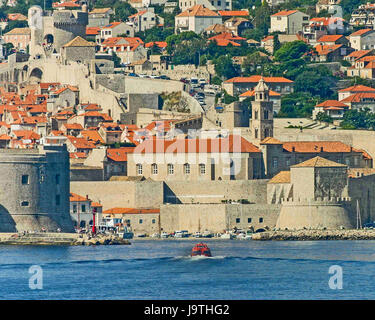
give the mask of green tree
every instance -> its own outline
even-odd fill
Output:
[[[314,96],[319,96],[325,99],[333,97],[333,92],[332,88],[336,86],[336,79],[332,76],[330,71],[325,67],[319,68],[311,68],[304,71],[297,76],[295,80],[295,90],[301,92],[308,92]]]
[[[216,74],[221,77],[223,77],[227,79],[234,77],[238,75],[238,73],[234,65],[233,64],[232,59],[228,56],[221,56],[218,58],[213,60],[214,65]]]
[[[302,41],[296,40],[298,41],[288,42],[281,46],[281,48],[276,51],[274,55],[275,59],[275,61],[284,62],[289,60],[293,60],[301,58],[304,54],[311,50],[311,47],[304,42]]]
[[[267,64],[271,62],[270,61],[268,57],[263,55],[259,52],[255,52],[251,54],[250,54],[245,58],[243,63],[242,65],[243,75],[248,76],[256,74],[262,74],[264,73],[264,69]]]

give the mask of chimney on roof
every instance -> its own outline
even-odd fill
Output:
[[[351,145],[350,149],[350,152],[353,152],[353,147]]]
[[[295,146],[292,147],[292,152],[295,152]]]
[[[86,194],[86,199],[89,200],[89,196],[87,195]]]
[[[320,152],[323,152],[323,145],[320,149]]]

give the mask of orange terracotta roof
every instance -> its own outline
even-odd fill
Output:
[[[67,136],[68,140],[78,149],[94,149],[95,147],[95,146],[92,142],[87,140],[84,138],[80,138],[72,136]]]
[[[103,139],[97,130],[82,130],[81,133],[82,137],[86,139],[95,143],[99,142],[100,143],[104,143],[104,141]]]
[[[140,11],[128,17],[128,19],[130,19],[134,18],[138,16],[141,16],[147,12],[147,10],[144,10]]]
[[[367,86],[361,85],[356,85],[343,89],[342,89],[337,92],[375,92],[375,89]]]
[[[69,198],[70,202],[80,202],[91,201],[85,197],[79,195],[75,193],[70,193],[70,197]]]
[[[205,139],[178,139],[168,140],[152,138],[144,141],[137,146],[134,151],[133,154],[144,153],[260,153],[260,149],[242,137],[230,135],[229,138]]]
[[[284,10],[282,11],[281,11],[277,13],[272,15],[273,16],[288,16],[297,12],[299,11],[297,10]]]
[[[100,27],[86,27],[86,35],[98,35],[100,31]]]
[[[255,90],[250,90],[248,91],[247,91],[241,94],[240,97],[251,97],[255,96]],[[281,97],[281,94],[278,93],[274,91],[270,90],[269,91],[269,96],[272,97]]]
[[[367,28],[366,29],[362,29],[355,32],[350,35],[351,36],[360,36],[365,34],[369,32],[373,32],[375,30]]]
[[[363,99],[373,99],[371,100],[375,101],[375,93],[361,92],[360,93],[356,93],[352,95],[341,100],[341,102],[351,103],[354,102],[358,102],[356,103],[363,101]]]
[[[87,155],[83,152],[71,152],[70,154],[69,152],[69,157],[73,159],[83,159],[87,158]]]
[[[338,141],[296,141],[292,142],[283,142],[283,149],[288,152],[305,153],[317,153],[321,152],[334,153],[340,153],[361,152],[348,145]],[[293,150],[294,147],[294,152]]]
[[[318,39],[318,42],[335,42],[344,37],[343,35],[324,35]]]
[[[15,130],[11,132],[15,135],[16,135],[17,138],[20,138],[26,140],[38,140],[40,139],[40,135],[33,131],[29,130]]]
[[[160,48],[166,48],[167,46],[167,42],[163,41],[156,41],[152,42],[149,42],[145,44],[145,47],[148,48],[155,46],[154,45]]]
[[[348,55],[345,57],[353,58],[357,58],[357,59],[367,55],[373,51],[371,50],[357,50],[352,52]]]
[[[335,100],[327,100],[315,106],[318,107],[325,107],[323,108],[330,107],[342,107],[346,108],[349,107],[345,104],[339,101]]]
[[[160,213],[160,209],[157,208],[153,209],[145,209],[127,208],[122,208],[116,207],[104,211],[103,213],[106,214],[114,215],[119,214],[155,214]]]
[[[248,16],[249,14],[250,13],[246,10],[237,10],[233,11],[227,10],[219,10],[218,13],[222,16],[228,17],[229,16],[237,16],[235,17],[242,16]]]
[[[225,83],[258,83],[260,80],[262,76],[258,75],[253,75],[255,76],[245,77],[236,77],[226,80]],[[293,81],[283,77],[263,77],[264,81],[267,83],[293,83]]]
[[[64,123],[62,126],[66,128],[68,130],[82,130],[84,129],[81,124],[77,123]]]
[[[343,46],[342,44],[332,45],[323,45],[319,44],[315,46],[315,50],[317,51],[318,55],[326,55],[337,50]]]
[[[113,161],[118,162],[126,162],[128,153],[132,153],[134,151],[134,147],[125,147],[121,148],[107,149],[107,158],[108,158]]]
[[[210,16],[215,16],[219,17],[220,15],[217,13],[207,8],[206,8],[202,5],[196,5],[188,9],[177,15],[175,16],[178,17],[197,16],[203,17]]]

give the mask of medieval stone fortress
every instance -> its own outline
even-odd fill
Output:
[[[374,80],[375,42],[372,18],[373,4],[361,5],[347,20],[331,11],[340,6],[340,1],[311,0],[314,16],[309,16],[303,8],[289,8],[287,1],[264,1],[259,8],[239,8],[236,1],[113,1],[113,7],[94,7],[83,0],[61,1],[46,8],[42,4],[24,8],[18,13],[6,13],[1,23],[0,52],[0,187],[0,232],[38,231],[42,230],[71,232],[110,223],[128,226],[137,234],[171,233],[177,231],[223,233],[232,229],[250,230],[351,229],[366,224],[375,222],[375,170],[372,165],[375,152],[375,91]],[[19,7],[13,4],[1,7],[6,9]]]

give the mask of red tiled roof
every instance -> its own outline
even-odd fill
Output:
[[[375,30],[371,29],[367,28],[369,29],[362,29],[355,32],[350,35],[351,36],[358,36],[366,34],[366,33],[374,31]]]
[[[343,89],[342,89],[337,92],[375,92],[375,89],[367,86],[361,85],[356,85]]]
[[[210,16],[215,16],[219,17],[221,16],[217,13],[207,8],[206,8],[202,5],[196,5],[188,9],[177,15],[175,16],[177,17],[196,16],[205,16],[203,17]]]
[[[318,39],[318,42],[335,42],[340,39],[344,37],[343,35],[324,35]]]
[[[246,10],[237,10],[233,11],[225,10],[219,10],[218,13],[222,16],[228,17],[229,16],[233,17],[244,16],[248,16],[249,14],[250,13]]]
[[[166,48],[167,46],[167,42],[163,41],[156,41],[152,42],[149,42],[145,44],[145,47],[148,48],[155,46],[154,45],[160,48]]]
[[[360,102],[364,99],[371,99],[375,100],[375,93],[364,92],[360,92],[352,95],[341,100],[341,102],[346,102],[350,103],[355,102]]]
[[[277,13],[272,15],[273,16],[288,16],[297,12],[299,11],[297,10],[284,10],[282,11],[281,11]]]
[[[81,133],[82,137],[89,141],[91,141],[95,143],[99,142],[100,143],[104,143],[104,142],[103,138],[102,138],[97,130],[82,130]]]
[[[315,106],[318,107],[325,107],[323,108],[334,107],[346,108],[349,107],[345,104],[339,101],[335,100],[327,100]]]
[[[255,76],[245,77],[236,77],[226,80],[225,83],[258,83],[260,80],[262,76],[260,75],[253,75]],[[293,81],[283,77],[263,77],[264,81],[267,83],[293,83]]]
[[[248,91],[247,91],[241,94],[240,97],[251,97],[255,96],[255,90],[250,90]],[[278,93],[274,91],[270,90],[269,91],[269,96],[272,97],[281,97],[281,94]]]
[[[70,193],[70,197],[69,198],[70,202],[80,202],[91,201],[85,197],[79,195],[75,193]]]
[[[100,27],[86,27],[86,35],[98,35],[100,31]]]
[[[132,153],[134,151],[134,147],[122,147],[124,148],[107,149],[107,158],[111,159],[112,161],[119,162],[123,162],[127,161],[127,157],[128,153]]]
[[[117,214],[155,214],[160,213],[160,209],[157,208],[153,209],[145,209],[127,208],[123,208],[115,207],[117,208],[112,208],[104,211],[103,213],[106,214],[116,215]]]
[[[175,139],[171,140],[157,139],[154,138],[146,140],[139,144],[134,150],[133,154],[144,153],[259,153],[260,151],[257,147],[242,137],[230,135],[229,138],[205,139]]]
[[[296,141],[292,142],[283,142],[283,149],[288,152],[307,153],[327,152],[328,153],[341,153],[358,152],[362,152],[355,149],[350,146],[338,141]],[[294,146],[294,151],[292,150]]]

